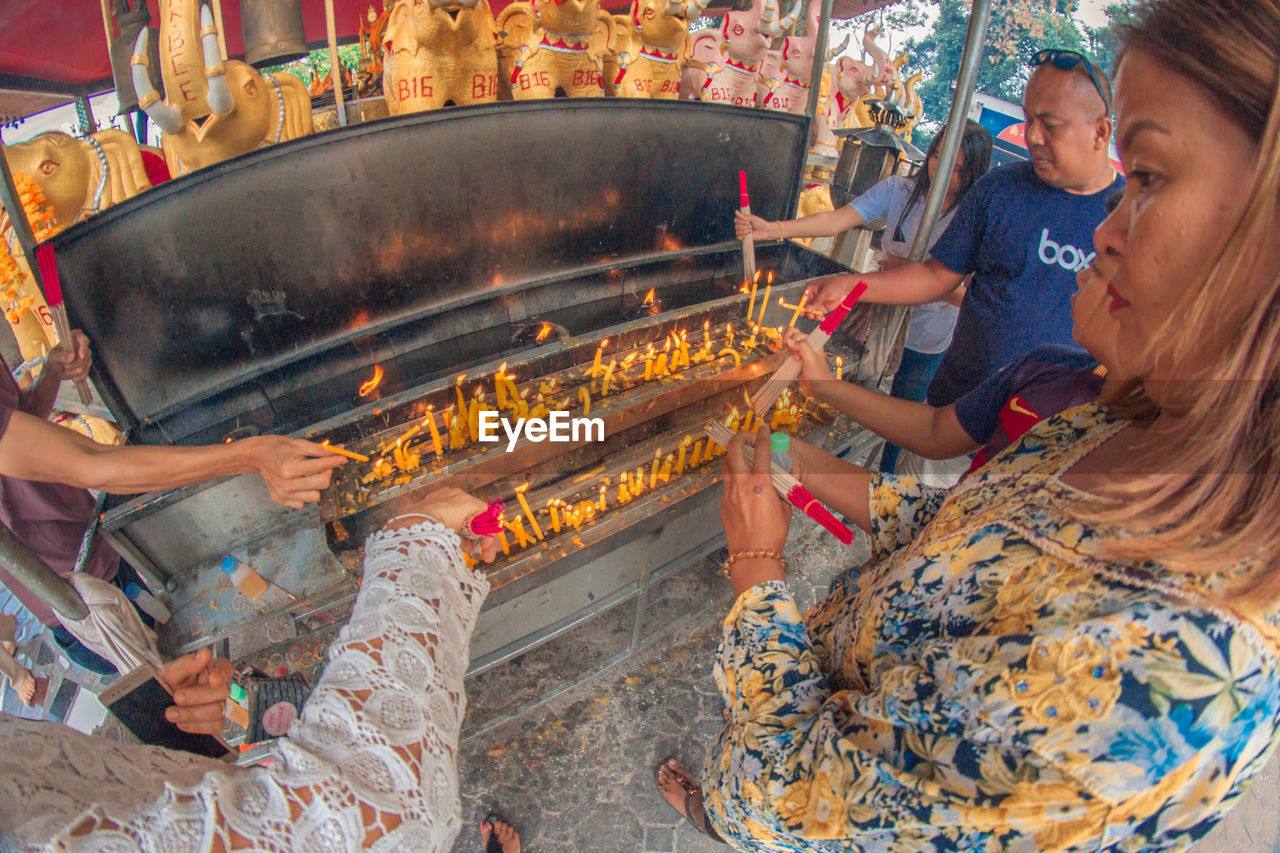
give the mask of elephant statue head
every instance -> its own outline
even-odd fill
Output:
[[[140,106],[161,129],[163,146],[171,175],[202,168],[263,146],[313,132],[309,97],[302,82],[292,74],[264,75],[245,62],[221,60],[216,31],[209,8],[201,6],[196,16],[196,0],[168,0],[162,6],[161,49],[165,98],[153,89],[147,71],[147,29],[139,34],[132,61],[133,80]]]
[[[143,162],[141,150],[133,137],[121,130],[109,129],[82,139],[60,132],[43,133],[28,141],[3,147],[11,171],[27,174],[40,186],[59,226],[65,227],[151,187]]]

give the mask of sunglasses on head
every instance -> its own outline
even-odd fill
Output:
[[[1038,51],[1032,58],[1030,64],[1033,69],[1048,63],[1061,70],[1068,71],[1074,70],[1082,64],[1099,96],[1100,96],[1109,115],[1111,110],[1111,100],[1091,61],[1078,51],[1051,48]]]

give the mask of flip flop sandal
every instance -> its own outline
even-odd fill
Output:
[[[685,774],[667,767],[667,763],[672,759],[662,761],[660,768],[665,768],[673,775],[678,785],[685,791],[684,809],[680,813],[692,826],[715,841],[724,841],[710,825],[705,816],[705,808],[703,821],[699,822],[692,816],[692,800],[695,795],[701,796],[701,789],[694,781]]]
[[[490,836],[485,848],[484,853],[505,853],[504,847],[497,836],[494,821],[500,821],[515,828],[515,825],[501,816],[495,813],[490,813],[485,819],[494,829]]]

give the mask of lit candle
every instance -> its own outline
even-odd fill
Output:
[[[427,416],[424,421],[428,428],[431,436],[432,443],[437,459],[441,458],[443,450],[441,437],[435,423],[433,409],[429,405],[427,411]]]
[[[740,426],[740,431],[751,432],[754,420],[754,410],[748,405],[745,418],[743,420]]]
[[[603,339],[596,350],[592,366],[589,372],[590,376],[594,377],[598,376],[601,369],[601,361],[604,346],[608,344],[608,339]]]
[[[710,346],[710,335],[709,331],[710,323],[709,319],[704,321],[704,346]]]
[[[767,309],[771,294],[771,283],[768,283],[765,290],[760,312],[759,324],[764,326],[764,317]]]
[[[587,416],[589,412],[591,403],[589,390],[585,385],[579,387],[578,397],[583,406],[583,417]]]
[[[754,315],[754,306],[757,290],[757,284],[759,276],[757,270],[757,275],[752,280],[750,288],[749,306],[747,316],[747,321],[750,323]]]
[[[506,361],[500,367],[494,377],[495,392],[497,403],[497,408],[501,410],[507,407],[507,388],[505,378]]]
[[[725,426],[731,431],[736,431],[741,417],[735,405],[725,421]]]
[[[500,531],[498,534],[499,541],[504,555],[510,555],[510,546],[505,533]]]
[[[528,418],[530,414],[529,408],[526,398],[530,389],[525,389],[519,396],[515,398],[517,419],[523,419]]]
[[[701,458],[703,447],[703,440],[699,439],[694,443],[689,463],[689,466],[692,468],[698,465]]]
[[[680,477],[685,467],[687,451],[692,441],[692,437],[686,434],[679,446],[678,456],[675,468],[675,475]]]
[[[515,493],[518,501],[528,520],[533,534],[540,540],[545,537],[528,502],[524,494],[528,489],[529,485],[527,482],[516,488]]]
[[[453,412],[452,404],[446,412],[446,425],[450,434],[450,448],[455,450],[464,446],[466,440],[463,433],[462,420],[458,413]]]
[[[734,337],[734,331],[731,323],[726,323],[726,329],[727,341],[726,346],[732,348],[735,335]]]
[[[479,413],[481,409],[483,398],[483,389],[477,388],[476,392],[471,402],[468,415],[468,433],[471,441],[474,442],[478,440],[479,432]]]
[[[559,533],[561,528],[560,514],[558,508],[558,499],[553,498],[547,501],[547,506],[551,520],[552,528],[554,533]]]
[[[802,294],[800,301],[796,307],[794,312],[788,324],[789,328],[793,328],[804,310],[807,300],[807,292]]]
[[[654,375],[661,377],[665,376],[669,372],[667,362],[667,353],[664,351],[659,355],[653,371]]]
[[[654,488],[657,484],[657,479],[661,462],[661,449],[655,449],[653,462],[651,468],[649,482],[649,487]]]
[[[466,374],[462,374],[457,377],[455,389],[456,391],[458,407],[460,412],[465,413],[467,410],[467,406],[463,395],[462,384],[465,378]]]
[[[528,538],[524,530],[523,520],[518,515],[509,522],[507,526],[516,536],[518,547],[525,548],[528,544]]]
[[[644,473],[643,466],[638,466],[635,470],[635,485],[631,487],[633,494],[639,495],[647,487],[644,478]]]
[[[618,500],[619,504],[625,504],[631,499],[631,495],[627,488],[626,482],[620,482],[618,486]]]
[[[663,463],[658,475],[664,483],[669,482],[672,474],[673,458],[673,454],[668,453],[664,459]]]
[[[837,356],[835,360],[836,364],[836,377],[838,380],[842,379],[843,363],[843,359],[841,356]]]
[[[600,485],[598,495],[598,500],[597,504],[599,512],[604,513],[607,509],[606,491],[608,483],[606,482]]]
[[[653,371],[653,363],[654,351],[651,342],[647,348],[645,356],[644,381],[648,382],[652,379]]]

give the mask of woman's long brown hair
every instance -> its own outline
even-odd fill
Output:
[[[1162,400],[1158,410],[1139,389],[1112,402],[1120,414],[1152,422],[1138,464],[1143,474],[1113,482],[1104,494],[1122,503],[1087,507],[1085,517],[1119,524],[1133,535],[1111,541],[1109,553],[1119,559],[1152,560],[1179,572],[1204,574],[1228,570],[1235,576],[1225,596],[1226,603],[1264,605],[1280,600],[1280,196],[1280,0],[1164,0],[1139,6],[1135,20],[1121,31],[1121,59],[1137,50],[1200,86],[1256,141],[1258,159],[1252,181],[1239,189],[1245,201],[1236,222],[1223,222],[1224,233],[1202,268],[1198,287],[1187,287],[1164,327],[1147,346],[1150,364],[1200,364],[1199,369],[1149,396]],[[1214,350],[1204,342],[1223,339],[1223,330],[1230,330],[1226,345]]]

